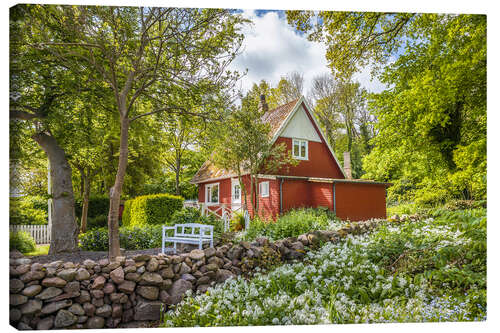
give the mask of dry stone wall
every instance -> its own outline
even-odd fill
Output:
[[[118,257],[113,263],[106,259],[97,261],[87,260],[80,264],[58,261],[47,264],[40,264],[22,256],[11,254],[10,263],[10,324],[21,330],[42,329],[83,328],[114,328],[134,321],[159,320],[161,310],[180,302],[187,290],[205,292],[209,287],[222,282],[231,277],[252,272],[255,267],[265,267],[271,263],[304,258],[306,251],[330,240],[334,242],[350,233],[358,233],[374,228],[381,221],[373,220],[346,226],[338,231],[318,231],[270,243],[266,238],[259,238],[254,242],[241,242],[237,244],[226,244],[216,248],[197,249],[185,254],[175,255],[137,255],[133,257]]]

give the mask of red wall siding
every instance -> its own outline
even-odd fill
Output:
[[[279,194],[279,181],[272,179],[259,179],[258,182],[269,181],[269,197],[263,198],[259,196],[259,210],[261,218],[266,219],[275,219],[279,214],[279,207],[280,203]],[[199,202],[205,202],[205,185],[215,183],[219,183],[219,203],[223,203],[229,206],[231,205],[231,178],[199,184],[198,191],[199,191],[198,196]],[[242,180],[246,187],[248,203],[248,210],[251,217],[255,216],[251,203],[251,197],[250,180],[249,176],[243,176]],[[209,206],[209,209],[215,210],[219,207],[217,206]],[[242,191],[242,204],[245,204],[245,198]]]
[[[259,213],[260,217],[267,220],[271,219],[275,219],[279,214],[280,205],[279,188],[279,181],[270,179],[259,179],[258,183],[269,181],[269,197],[263,197],[265,198],[259,196]]]
[[[199,202],[204,203],[205,201],[205,185],[217,183],[219,184],[219,203],[231,204],[231,178],[226,178],[228,179],[223,179],[199,184],[198,189],[198,198]],[[209,209],[215,210],[219,206],[209,206]]]
[[[324,183],[310,182],[311,190],[311,207],[327,207],[331,210],[333,210],[333,183]]]
[[[299,160],[299,164],[295,166],[290,166],[287,168],[283,168],[275,174],[283,175],[326,178],[344,179],[344,177],[340,169],[329,151],[327,145],[321,142],[308,141],[308,160]],[[291,151],[292,147],[292,139],[290,138],[278,137],[274,145],[277,145],[283,143],[286,145],[288,151]]]
[[[286,212],[293,208],[306,207],[311,207],[311,183],[305,180],[292,180],[286,179],[283,183],[282,189],[283,201],[283,212]]]
[[[274,179],[258,179],[258,183],[266,181],[270,182],[269,183],[269,197],[263,198],[259,196],[259,214],[261,218],[266,219],[275,219],[279,214],[279,207],[280,203],[279,194],[279,181]],[[252,207],[250,183],[250,176],[243,176],[242,179],[245,185],[247,193],[248,205],[248,209],[249,213],[252,218],[254,217],[254,212]],[[242,192],[242,204],[246,203],[245,202]],[[258,190],[258,184],[257,186],[257,192]]]
[[[380,184],[339,183],[335,183],[336,215],[343,220],[348,219],[352,221],[358,221],[367,220],[373,218],[386,218],[386,205],[385,186]]]

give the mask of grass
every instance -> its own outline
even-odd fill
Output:
[[[45,245],[36,245],[36,250],[32,252],[25,253],[26,256],[33,256],[48,255],[49,250],[50,246],[49,244]]]

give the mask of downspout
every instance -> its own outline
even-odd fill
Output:
[[[333,202],[333,211],[336,216],[336,197],[335,186],[335,182],[333,182],[332,185]]]
[[[280,185],[280,215],[282,214],[283,208],[283,193],[282,188],[284,180],[284,178],[281,178]]]

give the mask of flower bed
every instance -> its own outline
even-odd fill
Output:
[[[176,308],[168,312],[163,326],[209,326],[264,325],[381,322],[469,321],[486,319],[486,219],[484,210],[456,213],[447,213],[429,219],[405,222],[400,225],[386,224],[371,234],[354,236],[350,235],[338,243],[327,243],[319,251],[309,252],[303,262],[283,265],[267,274],[258,274],[249,281],[239,277],[212,288],[205,294],[183,300]]]

